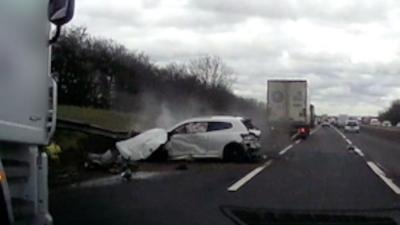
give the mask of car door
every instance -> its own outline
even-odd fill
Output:
[[[224,122],[214,121],[212,122],[208,122],[207,131],[205,134],[206,135],[205,139],[207,140],[205,144],[206,152],[207,156],[221,156],[224,148],[227,144],[233,141],[234,139],[232,132],[228,131],[232,128],[232,124],[228,122]]]
[[[166,147],[168,151],[171,158],[192,157],[203,157],[206,153],[206,145],[205,147],[206,139],[206,135],[205,135],[207,128],[207,123],[201,122],[191,122],[183,125],[177,128],[171,132],[170,140],[167,144]]]

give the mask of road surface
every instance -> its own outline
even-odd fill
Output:
[[[102,183],[81,187],[58,190],[51,193],[51,211],[56,225],[85,224],[142,224],[167,225],[176,224],[232,224],[234,223],[221,212],[221,206],[239,206],[257,208],[301,210],[378,210],[391,209],[396,211],[399,207],[400,193],[395,193],[399,183],[400,165],[400,149],[398,144],[364,134],[342,134],[334,128],[319,128],[307,140],[295,143],[261,163],[255,164],[229,164],[215,162],[189,165],[187,170],[169,170],[164,168],[147,176],[144,174],[130,182]],[[347,149],[350,144],[356,146],[355,151]]]

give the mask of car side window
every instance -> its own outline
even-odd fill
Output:
[[[205,122],[193,122],[191,123],[187,123],[185,127],[188,134],[198,133],[202,133],[207,131],[207,123]]]
[[[174,134],[183,134],[187,133],[186,128],[186,124],[185,124],[183,125],[182,125],[176,128],[171,132]]]
[[[222,130],[228,129],[232,128],[232,124],[227,122],[208,122],[207,131],[208,132]]]

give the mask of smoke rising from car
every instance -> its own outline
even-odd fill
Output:
[[[229,104],[228,106],[218,110],[216,109],[207,102],[196,98],[185,96],[178,96],[167,98],[161,98],[152,92],[141,93],[140,102],[135,102],[135,104],[140,106],[133,114],[133,129],[139,131],[143,131],[154,128],[160,128],[169,129],[174,125],[184,120],[195,117],[218,115],[240,116],[252,119],[254,125],[262,131],[262,144],[268,152],[271,148],[278,149],[287,144],[290,139],[285,135],[280,135],[277,137],[272,137],[266,118],[266,109],[264,104],[255,102],[254,104],[247,107],[237,104]],[[125,103],[129,105],[134,103]]]

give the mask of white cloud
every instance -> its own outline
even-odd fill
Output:
[[[240,2],[224,0],[219,1],[209,0],[146,0],[132,1],[80,0],[76,5],[76,15],[72,24],[86,26],[92,34],[116,40],[133,50],[145,51],[157,63],[164,64],[169,62],[182,61],[204,54],[215,54],[221,56],[236,72],[239,81],[233,86],[236,94],[265,101],[266,82],[268,78],[280,76],[305,78],[310,81],[311,99],[320,113],[338,113],[353,112],[357,114],[372,114],[379,111],[395,98],[399,98],[400,79],[397,78],[400,71],[399,43],[400,28],[397,23],[400,19],[400,2],[393,0],[357,0],[353,1],[343,0],[316,0],[244,1]]]

